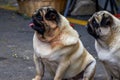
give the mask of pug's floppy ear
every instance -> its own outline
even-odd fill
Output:
[[[58,18],[59,16],[56,10],[49,10],[45,16],[46,19],[49,20],[56,20],[57,16]]]
[[[108,26],[112,25],[113,21],[112,17],[111,16],[107,14],[103,14],[103,17],[101,23],[102,26]]]
[[[52,13],[51,12],[50,17],[51,19],[55,19],[56,18],[56,14]]]

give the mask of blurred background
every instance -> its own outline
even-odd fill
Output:
[[[86,20],[91,16],[91,15],[97,11],[104,10],[106,10],[110,12],[116,16],[119,17],[120,9],[120,0],[0,0],[0,8],[16,11],[18,13],[22,14],[22,15],[27,17],[31,17],[32,13],[37,9],[38,9],[42,6],[52,6],[54,8],[58,11],[62,13],[63,15],[67,17],[70,22],[84,25],[87,23],[83,21]],[[78,21],[75,20],[80,20]]]
[[[106,10],[110,12],[117,17],[120,18],[120,0],[0,0],[0,80],[31,80],[35,75],[35,68],[32,56],[33,54],[32,40],[34,32],[29,26],[28,26],[31,20],[32,13],[37,9],[38,9],[42,6],[51,6],[61,13],[63,15],[68,19],[75,30],[77,30],[84,45],[87,50],[96,58],[97,62],[97,67],[96,71],[95,80],[106,80],[105,70],[104,69],[102,65],[99,61],[94,46],[94,38],[90,36],[87,32],[85,27],[87,23],[87,21],[92,15],[94,13],[101,10]],[[43,80],[53,80],[53,76],[52,78],[46,70]]]

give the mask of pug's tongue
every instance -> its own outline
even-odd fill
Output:
[[[31,27],[35,26],[35,24],[31,22],[29,25],[29,27]]]

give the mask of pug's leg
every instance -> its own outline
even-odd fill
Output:
[[[104,67],[107,77],[106,75],[106,80],[114,80],[110,73],[110,69],[108,65],[105,64],[105,62],[103,62]],[[111,67],[111,66],[110,65],[110,67]]]
[[[85,70],[83,77],[83,79],[81,80],[94,80],[95,71],[96,67],[96,61],[95,60],[93,61],[89,64],[88,65]]]
[[[38,58],[34,53],[34,56],[33,56],[36,69],[37,74],[36,74],[35,78],[31,79],[34,80],[42,80],[42,78],[44,74],[44,65],[41,58],[40,57]]]
[[[66,71],[70,64],[70,62],[68,61],[62,61],[59,65],[58,67],[55,75],[54,80],[62,80],[63,77]]]

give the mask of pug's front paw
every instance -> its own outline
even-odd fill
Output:
[[[36,77],[31,80],[42,80],[42,78],[41,77],[37,75]]]

